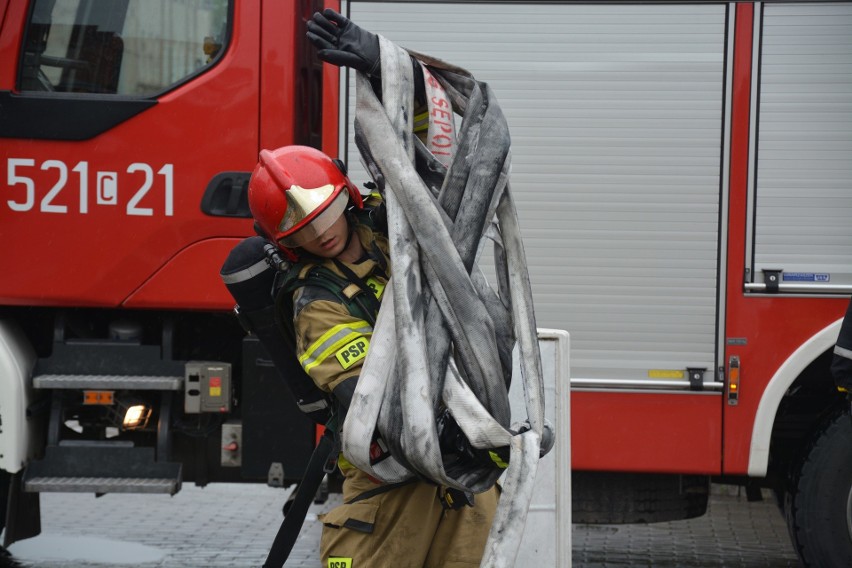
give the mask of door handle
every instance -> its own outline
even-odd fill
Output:
[[[214,176],[208,184],[201,201],[201,210],[206,214],[212,216],[244,218],[252,218],[248,203],[248,183],[252,172],[220,172]]]

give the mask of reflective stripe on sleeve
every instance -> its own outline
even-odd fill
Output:
[[[428,110],[414,116],[413,129],[415,133],[428,130],[429,122],[429,114]]]
[[[310,373],[311,369],[322,363],[330,356],[346,344],[368,333],[372,333],[372,328],[368,322],[360,320],[338,325],[333,327],[318,339],[299,357],[299,361],[306,373]]]

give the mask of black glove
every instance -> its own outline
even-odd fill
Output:
[[[483,466],[505,468],[509,461],[509,446],[498,448],[490,451],[477,449],[473,447],[455,420],[445,407],[436,416],[436,423],[439,435],[439,444],[442,452],[445,456],[454,455],[459,466],[464,467],[465,464],[473,464]]]
[[[346,66],[363,72],[370,76],[378,75],[380,68],[380,50],[378,36],[361,28],[339,13],[331,9],[325,9],[322,14],[314,13],[312,20],[307,22],[307,37],[318,50],[318,56],[324,61],[339,66]]]

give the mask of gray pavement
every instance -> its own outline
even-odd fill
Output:
[[[257,485],[213,484],[203,489],[186,485],[176,496],[144,495],[106,495],[99,498],[86,494],[42,494],[43,535],[11,546],[20,566],[28,568],[96,568],[129,566],[181,568],[261,566],[281,520],[281,509],[290,491]],[[798,566],[782,517],[771,500],[751,504],[733,491],[714,491],[708,514],[698,519],[646,525],[575,525],[572,534],[572,565],[576,568],[645,567],[791,567]],[[286,568],[320,568],[317,552],[321,528],[316,516],[336,504],[340,496],[333,495],[327,503],[313,506]]]
[[[22,566],[37,568],[102,568],[106,566],[127,566],[184,568],[262,566],[282,519],[282,508],[292,489],[278,489],[256,484],[211,484],[204,488],[186,485],[174,496],[160,495],[108,494],[98,498],[88,494],[45,493],[41,495],[42,536],[13,545],[9,549]],[[300,536],[286,565],[290,568],[316,568],[320,565],[317,551],[321,528],[316,515],[335,505],[336,494],[326,504],[312,506]],[[70,542],[61,537],[76,537]]]
[[[739,495],[736,487],[714,487],[707,514],[699,518],[681,521],[640,525],[574,525],[572,533],[572,567],[578,568],[652,567],[657,568],[715,567],[766,568],[796,567],[800,566],[787,532],[786,524],[780,511],[767,492],[762,502],[747,502],[744,491]]]

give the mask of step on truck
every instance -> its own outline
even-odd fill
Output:
[[[319,62],[304,38],[304,23],[313,11],[329,5],[400,45],[450,61],[490,83],[509,121],[513,142],[513,180],[540,326],[571,333],[570,407],[573,521],[586,523],[649,522],[695,517],[705,513],[711,483],[739,484],[753,500],[772,493],[789,525],[793,545],[807,566],[848,566],[852,557],[852,422],[828,371],[832,350],[852,288],[852,2],[483,2],[159,0],[0,0],[0,336],[0,492],[7,544],[38,532],[38,495],[46,491],[175,493],[183,482],[249,481],[285,484],[298,479],[317,436],[312,425],[297,412],[269,358],[230,313],[233,303],[217,273],[230,248],[252,232],[246,200],[246,183],[260,150],[298,142],[346,159],[353,179],[366,182],[353,140],[353,76]]]

